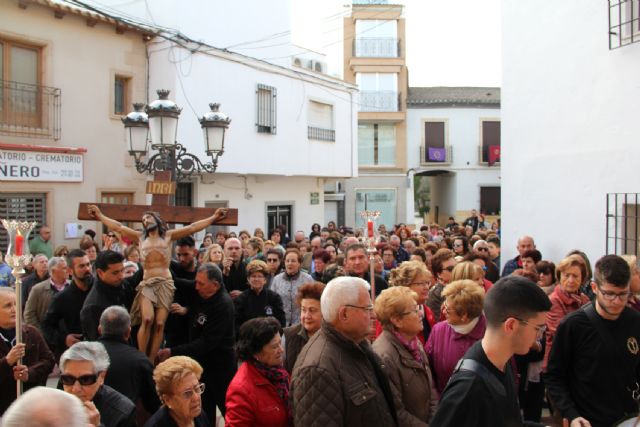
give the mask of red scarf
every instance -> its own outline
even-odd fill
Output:
[[[252,360],[250,361],[258,371],[262,375],[272,384],[275,386],[277,393],[285,405],[290,423],[291,425],[292,415],[289,399],[289,374],[283,366],[273,367],[268,366],[256,360]]]

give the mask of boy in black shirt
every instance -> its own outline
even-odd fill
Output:
[[[514,354],[526,354],[544,332],[545,328],[546,313],[551,307],[550,301],[542,289],[530,280],[520,276],[511,275],[499,280],[488,292],[484,304],[484,310],[487,322],[487,327],[484,338],[472,346],[461,360],[443,392],[437,411],[430,425],[432,427],[485,426],[500,427],[539,426],[537,423],[523,422],[517,398],[517,391],[511,359]]]

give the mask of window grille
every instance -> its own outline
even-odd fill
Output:
[[[640,0],[609,0],[609,49],[615,49],[640,41]]]
[[[34,236],[38,234],[40,227],[46,223],[46,195],[42,193],[29,194],[23,193],[0,193],[0,218],[24,221],[35,221],[37,225],[30,235]],[[6,250],[8,245],[8,235],[4,227],[0,226],[0,249],[3,255],[6,254]]]
[[[275,87],[259,84],[258,84],[256,89],[257,101],[257,114],[256,125],[258,133],[267,133],[276,134],[277,125],[277,91]]]

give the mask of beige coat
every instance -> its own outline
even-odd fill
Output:
[[[402,426],[427,426],[435,412],[437,401],[437,394],[433,385],[433,380],[427,357],[421,345],[419,346],[424,362],[423,364],[418,363],[411,354],[399,341],[389,329],[386,328],[373,344],[373,349],[384,362],[384,368],[389,378],[394,396],[395,405],[397,410],[399,423]]]

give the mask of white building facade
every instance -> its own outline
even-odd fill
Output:
[[[357,91],[355,86],[311,70],[283,67],[237,54],[194,44],[194,52],[167,41],[150,50],[150,88],[172,89],[171,98],[183,108],[178,129],[178,141],[202,159],[206,158],[197,116],[205,112],[209,102],[221,103],[220,109],[232,119],[225,142],[225,149],[216,173],[182,185],[190,187],[192,206],[225,206],[239,209],[239,225],[229,230],[261,228],[271,231],[277,224],[284,224],[290,232],[297,230],[309,231],[314,222],[324,223],[325,205],[324,196],[325,186],[339,179],[357,175],[357,112],[354,107]],[[172,59],[176,57],[184,59],[177,64]],[[183,67],[189,67],[186,74]]]
[[[503,132],[504,138],[502,175],[503,179],[503,259],[514,256],[517,237],[526,233],[533,236],[544,257],[556,261],[575,247],[585,251],[593,262],[605,253],[637,253],[637,200],[634,196],[639,192],[638,166],[640,122],[637,118],[637,101],[639,93],[640,44],[630,42],[638,40],[638,13],[637,2],[587,0],[579,2],[564,2],[561,8],[553,2],[524,1],[502,1],[503,57]],[[616,197],[607,197],[616,193],[630,193],[626,199],[623,194]],[[630,24],[620,26],[619,16]]]
[[[459,222],[468,217],[473,208],[484,214],[488,223],[500,214],[501,164],[499,155],[500,145],[500,88],[434,87],[410,87],[407,105],[407,163],[410,169],[407,175],[407,223],[434,222],[444,225],[450,215]],[[423,179],[413,180],[414,175]],[[414,217],[413,212],[418,212],[418,218]]]

